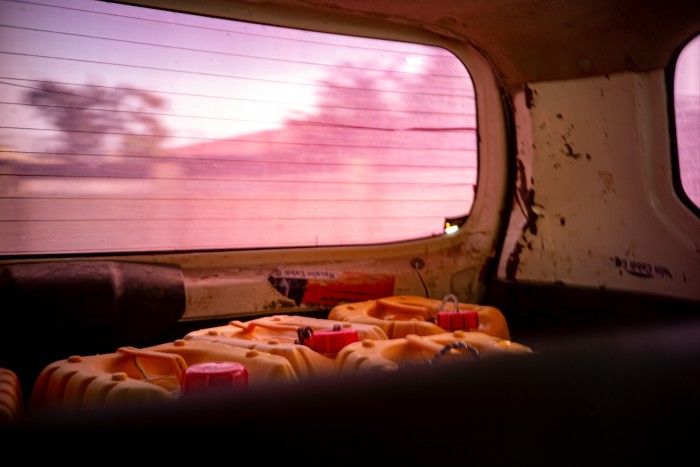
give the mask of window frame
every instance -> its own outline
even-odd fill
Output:
[[[272,290],[267,280],[269,273],[281,265],[363,272],[392,275],[395,279],[394,291],[395,295],[410,294],[440,297],[456,292],[460,301],[479,303],[483,296],[485,278],[494,266],[509,212],[510,200],[509,178],[512,173],[508,155],[512,150],[511,126],[503,91],[490,62],[474,48],[418,27],[375,19],[344,16],[330,12],[320,20],[318,14],[293,7],[267,6],[252,11],[244,4],[219,2],[207,0],[175,10],[167,0],[117,2],[120,3],[286,27],[314,30],[323,32],[434,45],[449,50],[461,60],[471,76],[475,92],[477,118],[478,162],[477,186],[471,213],[457,233],[382,245],[312,247],[136,254],[132,253],[68,255],[41,255],[43,259],[59,261],[77,258],[111,258],[128,261],[151,262],[178,265],[183,271],[187,292],[187,308],[183,320],[229,317],[272,310],[279,306],[279,295]],[[33,261],[38,257],[0,258],[0,262]]]
[[[211,241],[206,241],[201,243],[201,246],[196,246],[197,241],[192,242],[194,246],[188,249],[186,245],[181,245],[176,242],[172,244],[158,245],[156,242],[151,245],[137,245],[137,250],[127,251],[128,244],[122,241],[120,245],[108,245],[112,242],[102,241],[96,239],[95,243],[88,246],[85,246],[91,250],[85,252],[75,251],[79,249],[79,245],[66,245],[65,250],[67,255],[71,255],[84,254],[88,255],[101,253],[98,251],[94,251],[100,248],[99,244],[104,244],[103,251],[108,254],[130,254],[166,252],[170,250],[171,252],[180,251],[182,252],[187,251],[193,251],[198,250],[206,251],[230,249],[239,249],[246,248],[243,241],[239,244],[234,243],[227,246],[225,240],[221,242],[221,246],[215,244]],[[392,234],[391,232],[387,234],[388,240],[377,240],[374,244],[386,244],[390,242],[397,242],[408,241],[405,239],[419,238],[420,232],[412,233],[402,239],[397,237],[396,241],[391,238]],[[336,245],[332,244],[332,241],[323,241],[322,244],[330,246],[345,246],[350,245],[354,241],[362,245],[368,244],[375,240],[369,239],[365,241],[361,239],[351,239],[349,240],[342,241]],[[105,216],[105,220],[108,222],[121,221],[128,221],[131,217],[131,212],[123,214],[122,216]],[[61,255],[61,253],[53,253],[49,250],[60,251],[61,245],[57,245],[46,248],[44,253],[40,253],[41,248],[36,249],[37,251],[34,255],[43,256],[47,254],[54,254]],[[281,242],[276,242],[269,245],[261,244],[258,246],[261,248],[284,248],[284,241]],[[307,239],[300,239],[299,243],[294,241],[294,245],[298,245],[302,247],[307,245],[311,246],[314,242]],[[68,219],[75,220],[72,216],[66,217],[59,216],[59,218],[53,220],[63,221]],[[474,171],[470,170],[469,180],[464,181],[465,185],[467,183],[471,184]],[[439,235],[441,234],[438,229],[433,229],[431,225],[430,231],[432,229],[431,235]],[[151,236],[154,230],[154,229],[147,226],[145,232]],[[44,220],[41,218],[33,217],[31,218],[27,217],[27,218],[22,217],[22,219],[27,219],[28,221],[39,220]],[[101,174],[88,174],[89,177],[101,177]],[[465,209],[469,207],[467,205],[469,196],[464,198],[465,205]],[[132,211],[133,212],[141,211],[140,206],[134,206],[137,208]],[[99,220],[100,214],[91,216],[91,217]],[[449,219],[450,213],[449,211],[444,213]],[[432,44],[428,44],[436,47],[445,48],[438,45]],[[25,254],[17,253],[16,256],[20,257]],[[368,219],[364,219],[365,223],[372,222]],[[469,74],[469,69],[465,66],[466,73]],[[263,180],[259,180],[254,183],[266,182]],[[413,214],[404,214],[400,214],[409,217]],[[67,173],[65,175],[73,176],[75,174]],[[110,208],[108,208],[103,212],[110,212]],[[470,122],[468,126],[472,127],[473,123]],[[436,213],[438,218],[442,213]],[[401,41],[399,38],[398,41],[405,42],[412,42],[410,41]],[[352,221],[352,219],[347,219],[348,223]],[[472,138],[470,134],[470,143],[475,144],[471,142]],[[329,32],[337,34],[334,30]],[[130,198],[131,195],[127,194],[126,197]],[[58,176],[64,175],[57,172]],[[454,206],[450,209],[454,211],[455,207]],[[150,201],[156,201],[155,197]],[[87,232],[87,230],[79,232],[78,233]],[[384,183],[385,179],[382,179],[382,183]],[[420,183],[424,182],[421,178]],[[85,229],[89,228],[86,224]],[[477,148],[476,152],[478,153],[479,149]],[[432,216],[433,212],[428,215]],[[234,20],[238,18],[230,18]],[[420,164],[425,162],[417,162]],[[64,235],[68,235],[67,231]],[[312,236],[310,240],[314,240]],[[474,140],[478,139],[475,136]],[[74,249],[74,252],[69,250]],[[32,150],[31,148],[26,150]],[[471,156],[471,150],[470,152],[470,158]],[[458,173],[457,176],[461,176]],[[96,179],[94,180],[98,181],[100,180]],[[22,194],[17,196],[23,196]],[[445,196],[449,198],[451,196]],[[192,221],[196,223],[196,220]],[[304,229],[300,229],[302,232]],[[7,249],[11,251],[11,248]],[[21,233],[20,231],[17,236]],[[195,195],[194,197],[199,197]],[[414,173],[415,169],[413,169]],[[469,188],[470,192],[471,188]],[[158,216],[159,220],[160,216]],[[152,248],[152,250],[148,250]],[[478,154],[477,159],[478,161]]]
[[[694,40],[700,40],[700,30],[697,33],[689,38],[676,50],[670,63],[666,69],[667,96],[670,144],[673,189],[675,193],[681,201],[695,216],[700,217],[700,208],[688,195],[682,182],[680,158],[678,140],[678,128],[676,118],[675,98],[676,80],[675,78],[679,59],[681,54],[690,43]]]

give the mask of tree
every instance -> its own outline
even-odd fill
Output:
[[[152,93],[131,88],[84,85],[80,87],[65,85],[45,81],[40,83],[39,87],[26,93],[24,101],[34,106],[41,116],[47,119],[60,131],[60,151],[72,156],[78,156],[83,154],[100,155],[118,155],[136,152],[147,155],[156,155],[168,133],[159,120],[156,111],[165,108],[167,101]]]

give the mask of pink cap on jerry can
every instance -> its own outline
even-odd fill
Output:
[[[188,394],[201,393],[212,390],[217,391],[247,387],[248,383],[248,372],[245,366],[239,362],[227,361],[215,361],[213,362],[205,362],[194,364],[185,369],[181,384],[181,390],[183,394]]]

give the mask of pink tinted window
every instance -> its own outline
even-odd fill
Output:
[[[450,218],[462,218],[470,213],[477,176],[477,147],[474,93],[470,76],[461,61],[445,49],[423,45],[309,32],[88,0],[0,1],[0,217],[0,255],[198,250],[371,244],[443,235]]]
[[[700,207],[700,36],[696,36],[682,51],[676,63],[674,83],[674,97],[675,119],[677,133],[678,163],[681,182],[683,188],[688,197],[696,206]]]

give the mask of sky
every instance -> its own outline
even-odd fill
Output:
[[[675,91],[680,94],[689,95],[700,95],[700,34],[685,47],[679,56],[676,67],[675,79]]]

